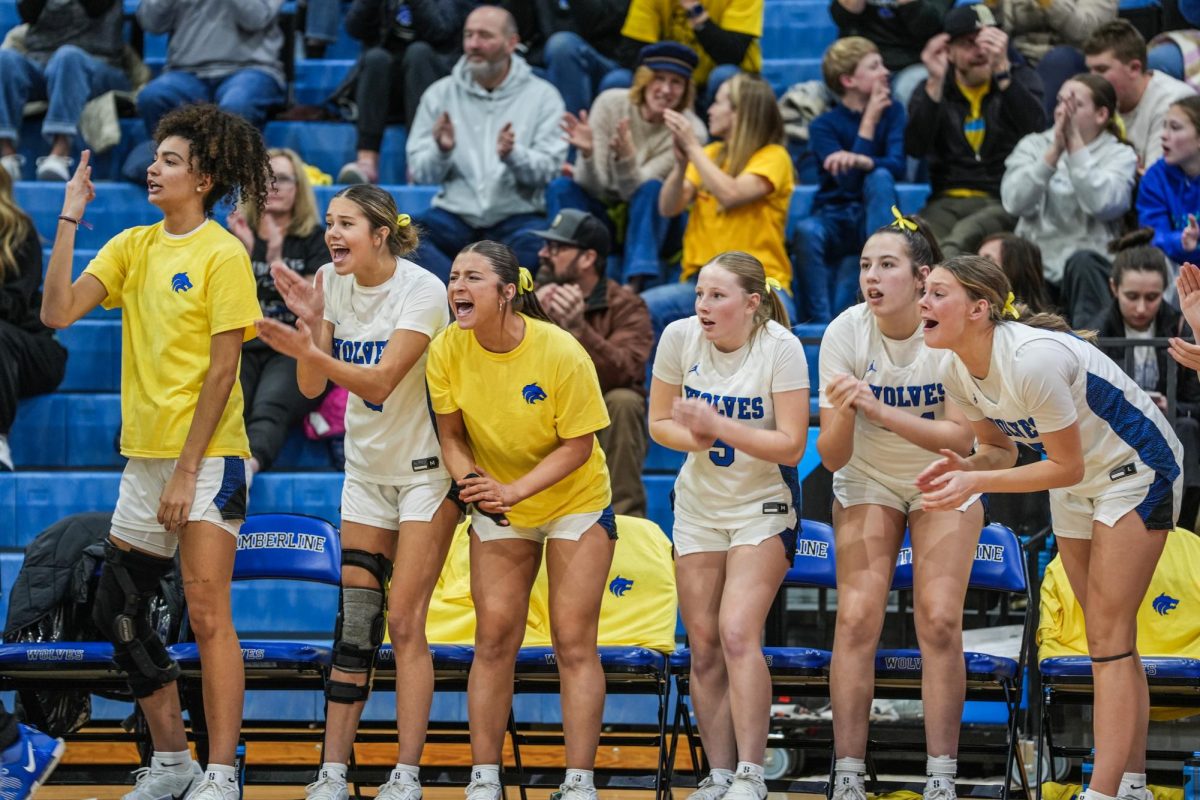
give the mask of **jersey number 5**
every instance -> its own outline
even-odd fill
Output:
[[[710,450],[708,455],[713,464],[719,467],[728,467],[734,463],[736,450],[733,447],[718,439],[714,441],[714,446]]]

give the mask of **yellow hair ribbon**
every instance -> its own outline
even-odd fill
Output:
[[[533,276],[529,269],[521,266],[519,270],[518,294],[525,294],[533,291],[535,287]]]
[[[399,228],[408,227],[412,222],[410,215],[403,213],[397,215],[396,219],[396,223]]]
[[[1015,297],[1013,293],[1009,291],[1002,312],[1002,316],[1010,316],[1015,320],[1020,320],[1020,314],[1015,305]]]
[[[894,220],[891,226],[900,229],[905,229],[914,232],[918,232],[918,227],[916,223],[904,216],[896,206],[892,206],[891,210],[894,216]]]
[[[781,282],[772,277],[768,277],[765,279],[767,294],[769,295],[784,288]]]

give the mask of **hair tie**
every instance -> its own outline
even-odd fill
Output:
[[[781,282],[772,277],[768,277],[765,279],[766,289],[766,293],[769,295],[784,288]]]
[[[535,286],[532,274],[528,269],[523,266],[519,268],[518,294],[525,294],[533,291]]]
[[[400,228],[408,227],[411,223],[411,219],[410,215],[403,213],[397,215],[396,220],[396,225]]]
[[[1020,320],[1020,313],[1015,305],[1015,297],[1013,293],[1009,291],[1002,310],[1002,316],[1010,316],[1015,320]]]
[[[890,226],[898,229],[902,229],[914,232],[918,232],[919,229],[916,223],[904,216],[897,207],[893,205],[891,209],[894,219]]]

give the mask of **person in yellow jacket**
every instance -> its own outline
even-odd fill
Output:
[[[188,796],[189,800],[235,800],[241,795],[234,767],[242,716],[244,677],[242,655],[232,620],[230,589],[238,533],[247,507],[246,462],[250,456],[238,375],[242,344],[255,336],[254,322],[261,317],[249,256],[241,242],[210,218],[216,202],[235,193],[261,210],[272,178],[262,136],[241,118],[210,105],[188,105],[163,117],[153,135],[158,147],[147,173],[148,200],[164,214],[160,223],[126,229],[107,243],[73,284],[70,275],[77,227],[95,194],[87,150],[67,187],[46,277],[42,316],[48,326],[65,329],[97,306],[122,309],[122,454],[127,457],[92,618],[114,647],[113,660],[128,673],[130,688],[148,722],[154,749],[150,765],[125,800]],[[176,681],[180,672],[150,624],[146,600],[172,565],[178,548],[190,621],[199,646],[205,711],[209,728],[209,763],[205,772],[190,758]]]
[[[426,375],[446,468],[458,488],[460,502],[473,505],[471,550],[472,592],[476,613],[475,653],[467,690],[473,765],[467,800],[501,800],[499,765],[512,696],[515,661],[524,630],[530,593],[545,548],[550,586],[551,631],[560,675],[567,771],[562,800],[595,800],[593,769],[604,703],[605,681],[596,649],[599,612],[616,535],[608,470],[594,433],[610,425],[594,364],[573,335],[551,323],[537,302],[532,276],[506,245],[486,240],[464,247],[451,266],[448,295],[455,322],[431,343]]]

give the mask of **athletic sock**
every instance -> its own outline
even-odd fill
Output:
[[[320,771],[323,776],[333,777],[344,783],[347,777],[347,765],[342,763],[332,762],[323,762]]]
[[[854,784],[862,788],[866,768],[864,759],[852,757],[844,757],[836,760],[834,766],[834,777],[836,785],[845,785]]]
[[[472,766],[472,782],[480,781],[498,784],[500,783],[500,774],[499,765],[495,764],[481,764]]]
[[[725,786],[729,786],[733,780],[734,774],[732,770],[717,768],[713,768],[710,772],[710,777],[714,784]]]
[[[1147,778],[1145,773],[1137,773],[1125,772],[1122,776],[1117,795],[1119,797],[1131,795],[1136,791],[1140,793],[1144,793],[1146,788],[1146,782]]]
[[[587,790],[594,790],[594,772],[591,770],[571,769],[567,769],[563,786],[570,788],[577,788]]]
[[[152,755],[152,765],[159,767],[168,772],[183,774],[190,772],[192,760],[189,750],[175,752],[161,751],[154,751]]]
[[[735,771],[735,776],[740,777],[751,777],[763,780],[764,769],[762,765],[749,762],[745,762],[739,761]]]
[[[949,756],[939,756],[927,755],[926,772],[928,777],[939,777],[948,778],[952,780],[956,777],[957,769],[957,759]]]
[[[393,769],[389,780],[402,780],[406,783],[419,783],[419,766],[400,763],[398,762]]]
[[[1083,800],[1117,800],[1114,796],[1105,795],[1089,787],[1083,795]]]

